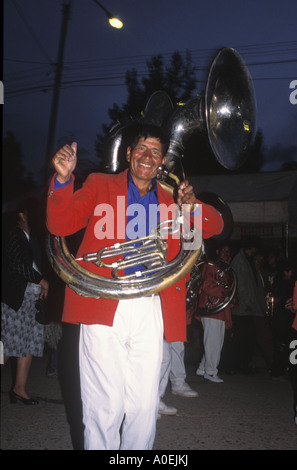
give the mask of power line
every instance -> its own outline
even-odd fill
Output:
[[[62,82],[62,88],[90,86],[124,86],[126,74],[128,70],[135,69],[140,79],[146,76],[148,72],[147,65],[148,60],[158,56],[162,57],[164,67],[168,66],[172,59],[173,53],[166,53],[165,58],[163,54],[157,54],[152,56],[142,55],[102,59],[66,62],[64,68],[64,78]],[[53,87],[50,64],[44,64],[46,69],[39,64],[39,67],[24,70],[17,72],[7,73],[5,76],[5,96],[10,97],[42,91],[50,91]],[[248,67],[257,67],[283,64],[292,64],[297,62],[296,58],[283,58],[283,51],[290,52],[297,50],[297,41],[288,41],[275,43],[247,45],[248,46],[237,46],[236,50],[251,57],[245,62]],[[195,63],[201,62],[203,56],[206,61],[206,56],[209,56],[212,49],[200,49],[196,50],[184,51],[183,54],[190,53],[193,67],[196,72],[204,72],[209,70],[209,66],[204,65],[195,67]],[[260,57],[269,53],[273,54],[280,53],[282,50],[282,58],[262,61],[256,60],[252,61],[252,56]],[[253,80],[289,80],[297,77],[253,77]],[[122,83],[111,83],[119,79]],[[10,85],[14,84],[14,88],[10,90]],[[196,79],[199,84],[204,81]],[[22,83],[21,87],[17,86],[18,82]],[[10,57],[6,61],[14,61]],[[18,62],[26,63],[26,61],[20,61],[16,60]],[[27,62],[32,64],[32,61]]]
[[[243,54],[256,54],[265,55],[273,53],[282,53],[297,52],[297,41],[284,41],[286,42],[269,43],[240,46],[234,46],[234,48]],[[75,61],[65,61],[65,65],[69,66],[73,64],[82,66],[83,64],[90,63],[97,63],[103,66],[113,61],[116,64],[120,64],[123,60],[125,63],[130,62],[136,63],[140,60],[143,61],[149,60],[154,56],[160,55],[165,59],[171,59],[174,52],[178,52],[182,54],[186,53],[187,49],[183,51],[176,51],[164,53],[136,55],[117,57],[110,57],[99,59],[91,59]],[[189,49],[188,51],[191,55],[201,59],[205,58],[209,61],[209,57],[217,52],[217,49],[209,48],[207,49],[199,49],[193,50]],[[29,63],[44,64],[43,62],[37,61],[5,58],[4,60],[18,62]],[[46,64],[51,65],[54,63],[50,60]],[[265,49],[260,52],[259,49]],[[278,46],[278,50],[274,48]]]
[[[82,79],[80,80],[75,80],[66,82],[62,82],[61,87],[62,89],[75,88],[80,88],[99,87],[103,88],[112,87],[124,87],[127,85],[124,81],[120,83],[111,83],[109,82],[99,83],[103,79]],[[52,84],[47,84],[18,89],[11,91],[6,93],[5,97],[13,97],[22,96],[33,93],[40,92],[46,93],[51,91],[54,85]],[[253,81],[260,81],[293,80],[297,77],[294,76],[288,76],[284,77],[271,77],[253,78]],[[197,80],[198,83],[205,83],[205,80]]]
[[[33,39],[39,48],[42,54],[46,59],[49,63],[53,63],[52,62],[48,55],[46,51],[43,47],[38,38],[29,24],[26,19],[20,7],[16,1],[17,0],[12,0],[12,2],[19,15],[26,27]]]
[[[31,78],[40,80],[43,76],[47,77],[51,74],[51,70],[47,69],[47,70],[40,68],[33,68],[10,74],[6,74],[5,79],[8,85],[10,81],[17,80],[22,81],[27,75]],[[89,73],[97,74],[98,80],[104,74],[106,78],[111,78],[122,74],[126,74],[127,70],[125,66],[122,70],[115,63],[113,67],[106,70],[94,63],[94,64],[89,67]],[[285,59],[281,60],[277,60],[258,62],[247,62],[246,64],[248,67],[257,66],[284,64],[296,63],[297,59],[290,59],[286,60]],[[82,69],[82,67],[72,68],[65,66],[64,72],[64,76],[70,77],[76,74],[85,74],[86,69]],[[139,65],[136,70],[139,75],[141,75],[147,72],[147,68],[145,64],[141,64],[141,69]],[[193,66],[196,71],[207,71],[209,67],[197,67]],[[116,72],[111,71],[114,68],[116,68]]]

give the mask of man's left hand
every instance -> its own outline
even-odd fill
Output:
[[[193,188],[186,179],[180,185],[178,189],[177,202],[180,208],[185,204],[189,204],[190,206],[190,212],[194,212],[194,206],[196,202],[196,197],[194,193]]]

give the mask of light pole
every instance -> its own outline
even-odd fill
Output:
[[[70,18],[71,6],[71,0],[63,0],[62,11],[62,20],[56,67],[54,83],[54,87],[50,118],[46,151],[45,183],[47,184],[50,173],[51,165],[51,159],[53,155],[55,145],[57,121],[62,76],[64,57],[64,53],[67,33],[68,23]],[[118,29],[122,28],[123,24],[120,19],[115,17],[102,5],[97,0],[93,0],[105,13],[109,20],[109,23],[114,27]]]
[[[120,29],[124,26],[123,25],[122,21],[118,18],[116,17],[103,6],[99,1],[95,0],[93,0],[106,14],[109,20],[110,25],[115,28]]]
[[[62,20],[59,44],[54,83],[53,97],[52,101],[50,118],[48,134],[47,146],[46,151],[46,166],[45,173],[46,183],[48,182],[47,180],[50,173],[51,163],[51,159],[53,156],[56,134],[56,130],[58,111],[60,92],[62,75],[63,65],[64,52],[67,32],[68,23],[70,16],[71,0],[67,1],[63,0],[62,13]]]

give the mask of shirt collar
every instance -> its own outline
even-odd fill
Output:
[[[136,190],[139,195],[139,193],[138,189],[134,182],[132,177],[130,171],[128,171],[127,176],[128,185],[128,189],[133,188],[134,193]],[[153,178],[150,183],[150,186],[149,193],[154,193],[156,197],[157,195],[157,183],[156,178]],[[139,196],[140,198],[140,195]]]

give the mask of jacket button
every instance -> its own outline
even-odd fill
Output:
[[[178,286],[176,286],[176,290],[180,290],[180,287]]]

